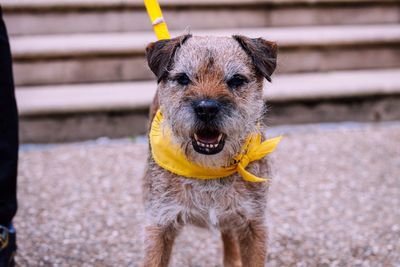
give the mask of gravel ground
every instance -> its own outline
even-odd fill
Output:
[[[270,233],[268,266],[400,266],[400,123],[382,124],[339,124],[307,127],[272,128],[270,134],[287,132],[277,151],[271,155],[274,175],[270,193],[268,222]],[[19,251],[17,259],[18,266],[138,266],[141,257],[143,210],[141,204],[141,179],[148,147],[143,140],[131,140],[101,141],[49,146],[23,146],[20,155],[19,178],[19,190],[20,208],[15,221],[18,232]],[[222,266],[221,244],[218,232],[187,227],[176,241],[171,267],[199,267]]]

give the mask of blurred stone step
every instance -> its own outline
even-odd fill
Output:
[[[156,81],[121,83],[68,85],[58,86],[23,87],[17,89],[16,94],[21,120],[21,138],[23,142],[56,142],[88,139],[102,136],[119,137],[144,134],[147,126],[147,113],[156,89]],[[279,124],[330,121],[372,121],[400,119],[400,69],[349,71],[322,73],[289,74],[276,76],[271,83],[265,83],[264,95],[269,107],[269,115],[266,123],[273,125]]]
[[[130,33],[90,34],[17,37],[11,38],[16,84],[21,85],[59,84],[97,82],[124,81],[144,80],[153,78],[144,57],[144,48],[150,42],[156,40],[153,32],[136,32]],[[231,29],[200,31],[194,31],[193,34],[206,35],[229,36],[233,34],[241,34],[253,37],[263,37],[277,42],[280,48],[278,73],[286,73],[320,71],[400,67],[400,24],[392,25],[333,26],[298,27]],[[173,31],[173,36],[181,34]]]
[[[179,0],[166,0],[161,2],[165,17],[170,28],[174,30],[183,30],[188,27],[195,29],[256,27],[297,26],[314,25],[359,24],[398,23],[400,19],[400,3],[396,0],[213,0],[191,0],[187,1]],[[101,32],[141,31],[150,30],[150,25],[142,0],[34,0],[2,0],[5,17],[11,35]]]

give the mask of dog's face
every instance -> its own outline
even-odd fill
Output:
[[[263,81],[265,77],[268,81],[276,66],[277,47],[275,43],[269,42],[260,38],[252,39],[243,36],[223,37],[201,37],[185,35],[169,40],[164,40],[152,43],[146,49],[149,66],[158,78],[158,100],[166,123],[172,130],[174,139],[183,149],[189,159],[204,166],[213,167],[225,166],[229,164],[233,156],[239,153],[247,136],[257,130],[257,125],[264,112],[263,89]]]

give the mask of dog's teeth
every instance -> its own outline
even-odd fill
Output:
[[[197,145],[204,148],[207,152],[210,152],[210,149],[214,149],[218,147],[223,137],[223,133],[219,134],[217,143],[209,144],[211,143],[204,143],[200,141],[198,136],[195,132],[194,134],[194,140],[195,140]]]

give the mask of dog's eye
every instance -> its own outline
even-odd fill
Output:
[[[227,85],[232,89],[238,88],[239,87],[247,83],[248,81],[245,77],[239,74],[235,74],[232,78],[227,81]]]
[[[178,83],[178,84],[183,85],[187,85],[191,82],[189,78],[185,73],[180,73],[182,74],[178,74],[175,79]]]

